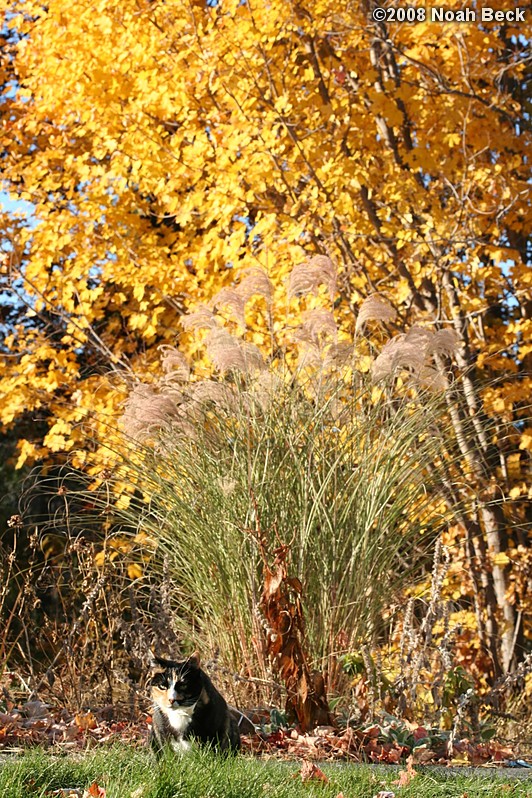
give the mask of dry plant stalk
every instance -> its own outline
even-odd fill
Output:
[[[304,647],[305,630],[301,598],[302,586],[299,579],[288,576],[287,563],[291,545],[281,544],[273,551],[274,558],[272,563],[265,536],[261,530],[257,514],[256,530],[253,536],[258,546],[262,562],[264,584],[259,605],[266,626],[266,651],[274,669],[284,682],[287,691],[286,710],[288,717],[295,717],[301,730],[305,732],[319,725],[332,725],[332,718],[328,706],[324,679],[321,673],[310,670]]]

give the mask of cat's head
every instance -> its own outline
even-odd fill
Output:
[[[196,652],[188,658],[183,660],[169,660],[153,656],[151,662],[151,672],[150,676],[151,694],[153,701],[163,710],[193,707],[200,697],[203,687],[199,656]]]

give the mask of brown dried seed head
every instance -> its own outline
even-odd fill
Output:
[[[310,293],[317,293],[320,285],[324,285],[328,288],[331,299],[332,300],[336,291],[336,268],[329,257],[321,255],[316,255],[308,261],[298,264],[293,268],[289,278],[288,293],[289,298]]]
[[[373,320],[380,322],[392,321],[396,319],[397,314],[395,310],[385,298],[377,294],[367,297],[361,304],[356,324],[357,333],[368,321]]]

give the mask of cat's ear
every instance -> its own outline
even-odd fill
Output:
[[[201,662],[200,655],[198,651],[196,650],[188,659],[188,663],[194,668],[200,668]]]
[[[149,655],[149,659],[148,664],[149,664],[149,668],[152,672],[155,671],[162,671],[162,666],[160,661],[151,649],[148,650]]]

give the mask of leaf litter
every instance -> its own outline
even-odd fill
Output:
[[[87,789],[79,788],[61,788],[46,794],[52,798],[106,798],[106,790],[98,785],[97,782],[93,782]]]
[[[389,727],[374,724],[366,727],[339,729],[332,726],[321,726],[308,733],[301,733],[296,729],[282,728],[268,732],[262,731],[242,737],[242,751],[261,758],[298,759],[305,762],[344,761],[386,764],[406,763],[406,769],[400,772],[397,786],[408,784],[417,775],[414,766],[427,764],[485,766],[510,766],[517,762],[524,767],[531,765],[526,759],[518,759],[514,749],[493,740],[479,743],[466,738],[455,740],[450,751],[445,733],[428,732],[422,727],[413,727],[408,742],[396,739]],[[122,742],[138,746],[147,745],[151,717],[140,713],[138,721],[113,720],[108,707],[99,710],[95,708],[76,713],[35,700],[18,705],[9,702],[6,712],[0,712],[0,751],[17,751],[34,746],[51,747],[76,751],[107,744]],[[311,769],[309,778],[315,778],[317,772]],[[248,713],[252,721],[256,720],[252,713]]]

